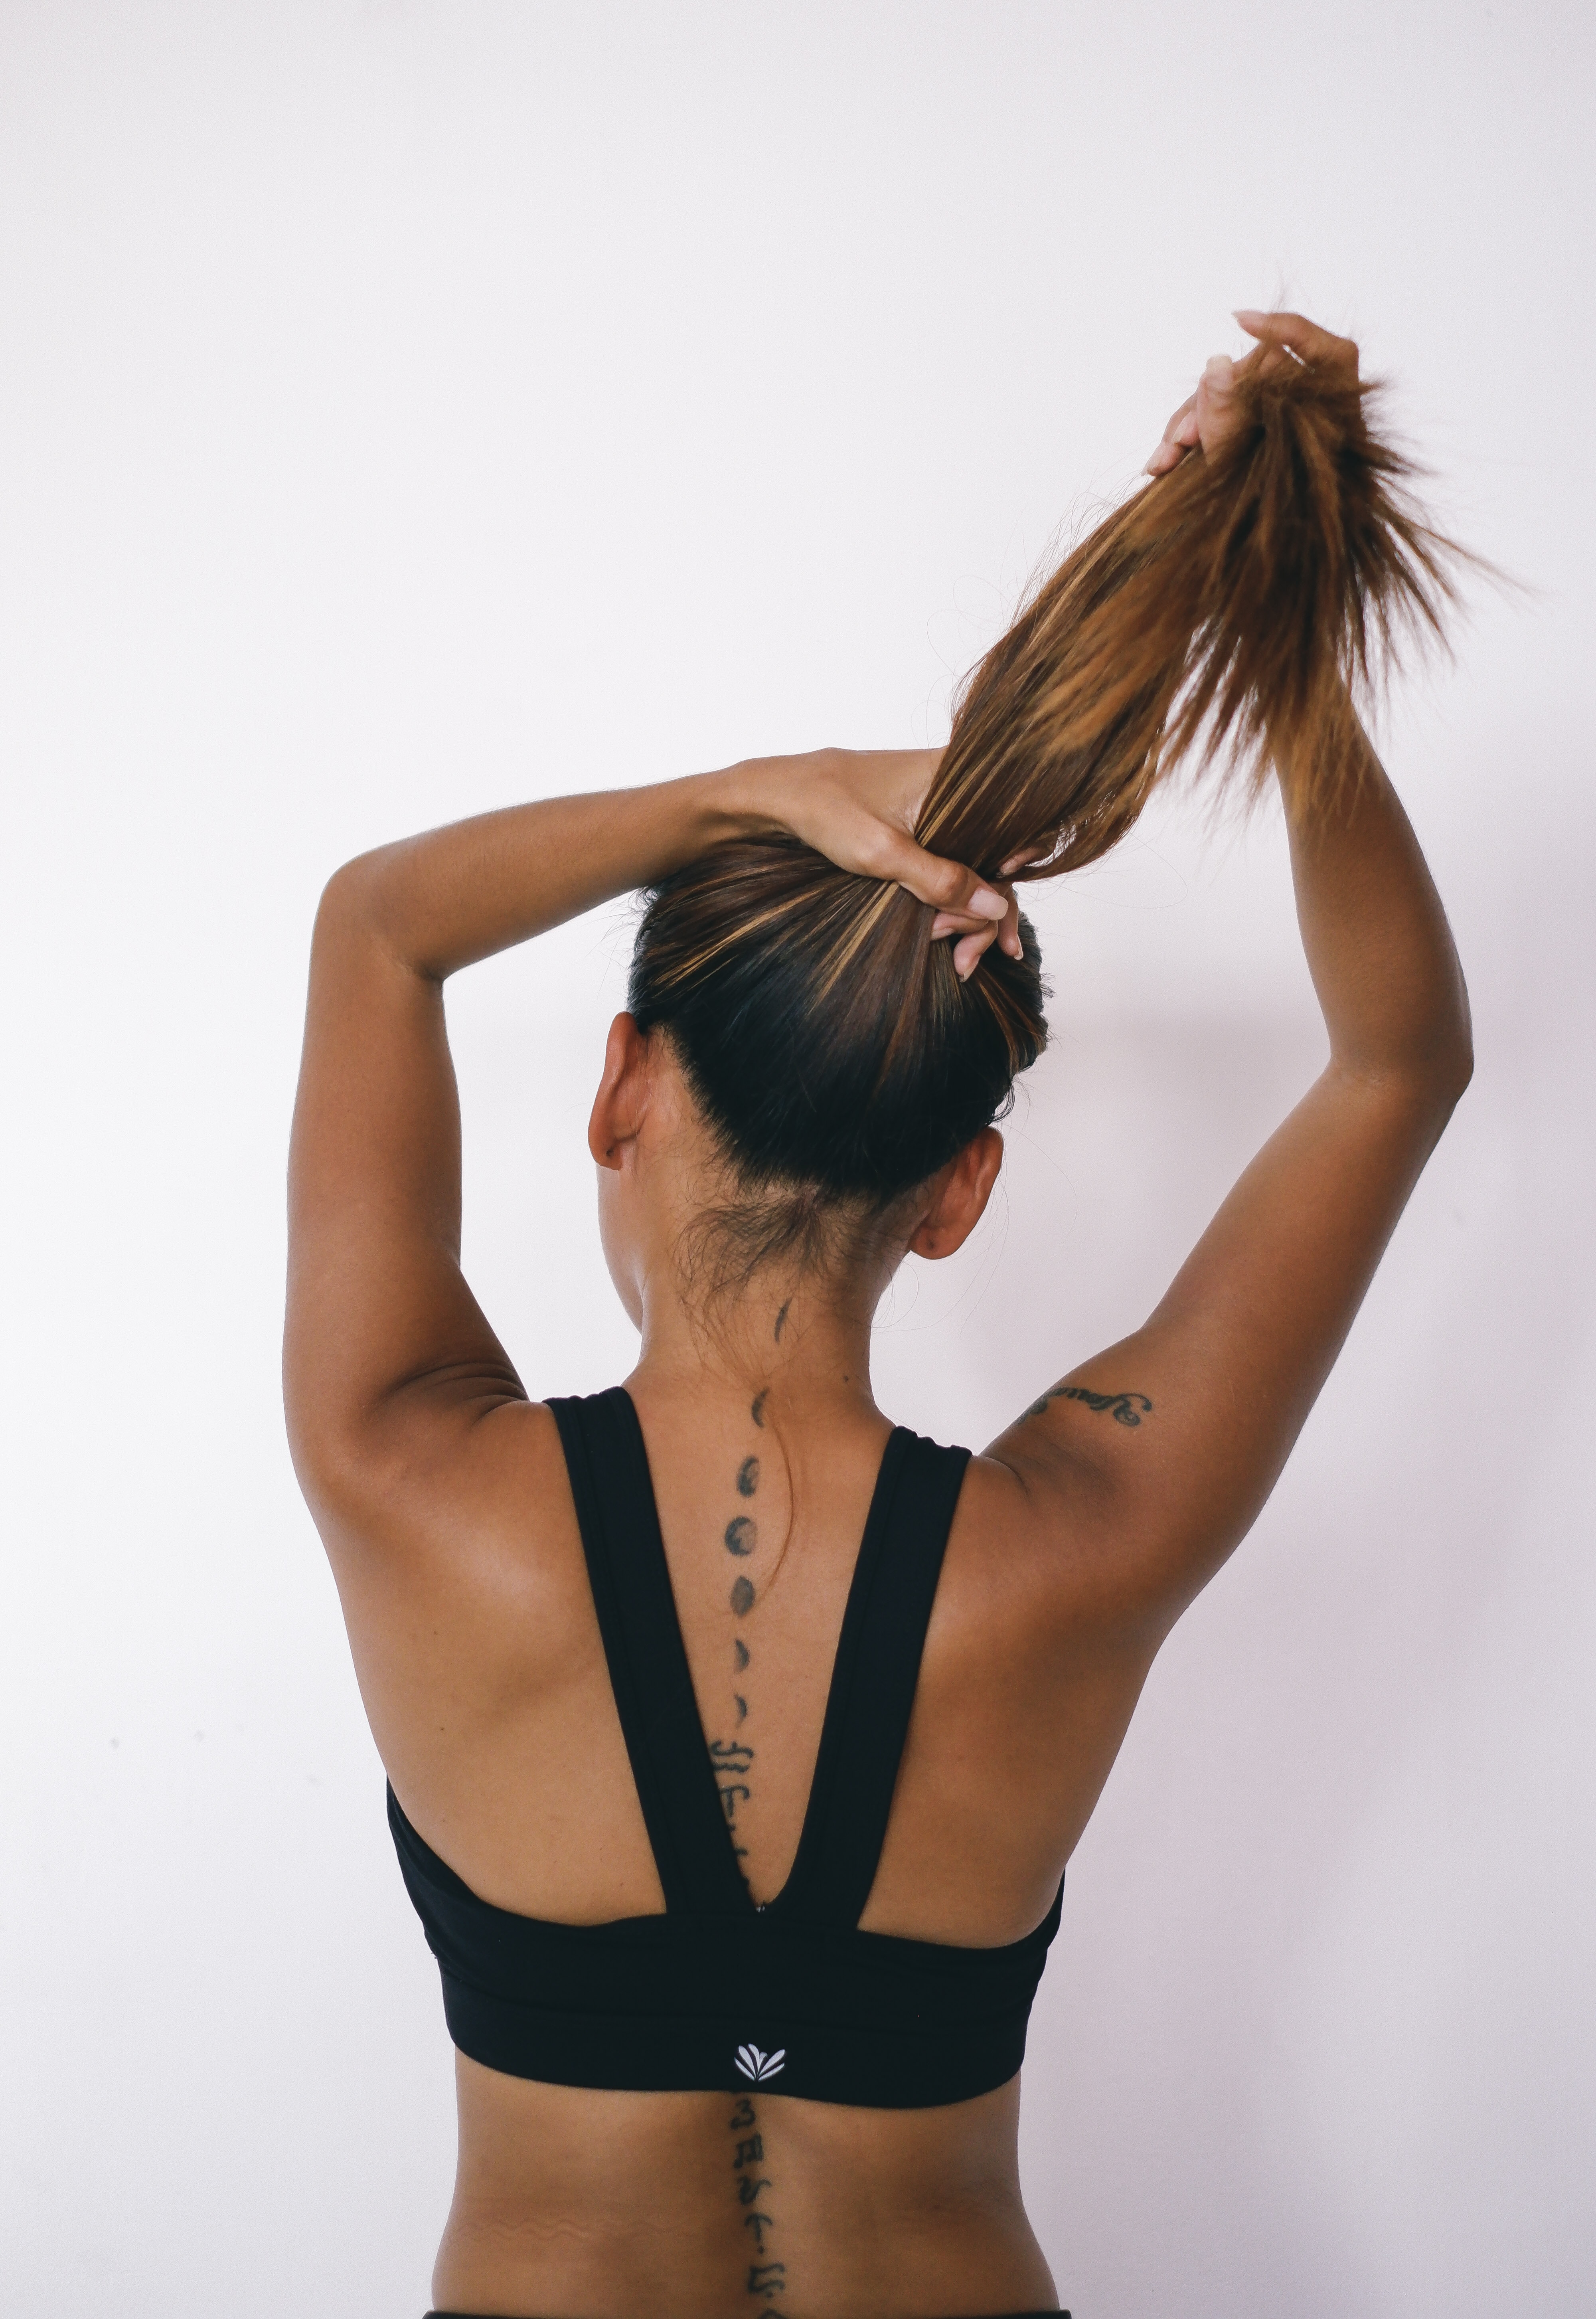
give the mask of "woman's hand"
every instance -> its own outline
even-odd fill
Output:
[[[936,910],[932,938],[954,938],[954,969],[966,979],[993,941],[1015,959],[1021,955],[1016,898],[969,869],[919,847],[911,834],[942,752],[823,750],[805,755],[754,760],[733,769],[729,776],[744,812],[795,837],[851,873],[896,882]]]
[[[1267,375],[1290,367],[1294,363],[1348,369],[1356,379],[1359,352],[1354,341],[1336,337],[1297,313],[1238,310],[1235,319],[1259,344],[1238,365],[1221,354],[1209,358],[1195,393],[1173,413],[1143,472],[1156,477],[1170,472],[1195,450],[1211,453],[1236,424],[1233,402],[1235,380],[1256,369]]]

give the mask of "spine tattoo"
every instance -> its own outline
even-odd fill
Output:
[[[739,2097],[727,2124],[734,2139],[732,2163],[747,2262],[744,2290],[749,2302],[767,2311],[777,2307],[788,2290],[787,2266],[772,2248],[774,2226],[768,2194],[773,2186],[767,2167],[763,2132],[753,2100]],[[740,1868],[748,1854],[738,1839],[738,1809],[746,1813],[753,1800],[753,1776],[757,1753],[748,1741],[734,1737],[709,1740],[708,1750],[727,1826]],[[737,1729],[749,1717],[753,1653],[742,1634],[734,1634],[731,1701]],[[753,1559],[759,1542],[758,1527],[752,1510],[731,1512],[722,1533],[722,1545],[736,1563]],[[753,1449],[740,1459],[733,1481],[734,1496],[750,1510],[761,1485],[761,1457]],[[730,1609],[740,1622],[753,1610],[758,1596],[753,1580],[744,1570],[738,1570],[730,1588]],[[769,1387],[758,1392],[748,1412],[754,1429],[763,1432]],[[776,1318],[774,1335],[779,1343],[790,1308],[785,1304]]]
[[[747,1807],[753,1798],[749,1778],[754,1761],[754,1747],[738,1737],[719,1737],[708,1744],[726,1818],[739,1863],[747,1857],[745,1847],[738,1840],[738,1807]],[[751,1685],[745,1681],[753,1658],[748,1644],[739,1636],[733,1637],[733,1687],[730,1695],[736,1730],[748,1719]],[[727,1519],[721,1538],[725,1548],[736,1563],[753,1558],[759,1543],[758,1525],[751,1512],[737,1512]],[[761,1478],[761,1457],[752,1452],[741,1457],[732,1484],[736,1497],[745,1503],[756,1498]],[[735,1616],[741,1620],[754,1608],[758,1594],[753,1580],[743,1570],[732,1581],[728,1602]],[[767,1387],[753,1399],[749,1414],[755,1427],[763,1430]]]
[[[751,2235],[744,2242],[749,2255],[745,2287],[746,2294],[768,2309],[787,2291],[786,2263],[767,2255],[768,2240],[775,2226],[764,2196],[772,2187],[771,2178],[762,2170],[767,2162],[762,2134],[753,2103],[745,2097],[739,2098],[727,2124],[735,2140],[732,2165],[736,2179],[736,2198],[742,2210],[742,2228]]]

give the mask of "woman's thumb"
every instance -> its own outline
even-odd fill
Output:
[[[1200,381],[1196,399],[1196,412],[1199,438],[1204,453],[1210,451],[1230,427],[1235,374],[1232,361],[1223,354],[1210,356]]]

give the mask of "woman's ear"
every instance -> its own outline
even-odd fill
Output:
[[[1002,1166],[1004,1150],[1003,1137],[996,1127],[987,1127],[971,1140],[932,1181],[932,1199],[908,1243],[909,1251],[934,1260],[951,1255],[962,1245],[982,1216]]]
[[[650,1090],[649,1051],[647,1039],[628,1013],[616,1015],[608,1033],[603,1071],[589,1123],[588,1139],[591,1154],[600,1167],[619,1170],[624,1148],[636,1137],[648,1108]]]

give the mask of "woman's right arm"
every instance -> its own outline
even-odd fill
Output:
[[[991,1450],[1016,1473],[1045,1531],[1067,1543],[1072,1574],[1113,1627],[1157,1640],[1233,1549],[1262,1508],[1349,1328],[1391,1232],[1473,1069],[1467,993],[1445,914],[1409,821],[1367,743],[1362,777],[1351,805],[1312,821],[1290,820],[1298,923],[1331,1049],[1323,1075],[1247,1169],[1146,1325],[1063,1378]]]
[[[442,991],[449,975],[617,896],[653,882],[724,840],[781,830],[818,844],[843,866],[901,880],[967,923],[1013,940],[1012,903],[980,889],[972,872],[924,853],[907,835],[937,753],[820,753],[804,758],[751,760],[726,771],[625,791],[549,799],[471,819],[384,847],[347,864],[328,883],[312,942],[304,1048],[291,1145],[289,1287],[284,1368],[290,1437],[300,1477],[328,1538],[360,1538],[373,1521],[389,1537],[400,1506],[411,1522],[458,1486],[458,1455],[481,1420],[526,1395],[460,1269],[460,1123]]]

